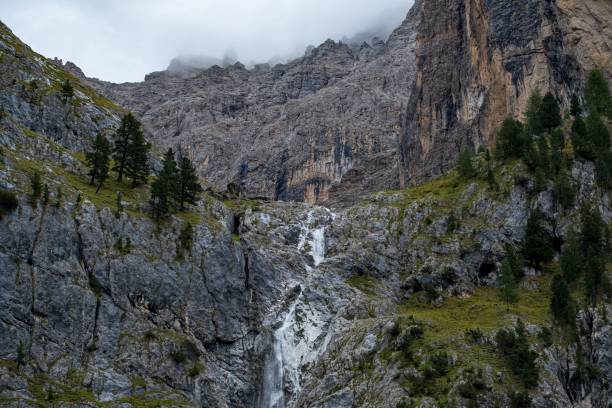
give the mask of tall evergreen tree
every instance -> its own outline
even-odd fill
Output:
[[[540,109],[541,124],[544,129],[549,131],[561,125],[562,121],[560,110],[558,103],[555,97],[549,92],[542,98]]]
[[[148,160],[148,151],[151,146],[146,142],[139,122],[130,112],[123,117],[120,125],[116,132],[114,139],[113,158],[115,162],[113,169],[118,175],[117,180],[122,181],[124,175],[132,179],[132,184],[146,183],[149,171]]]
[[[520,255],[515,249],[514,246],[508,243],[505,247],[505,258],[510,266],[511,270],[516,282],[519,282],[522,277],[524,277],[524,272],[523,267],[524,261]]]
[[[473,156],[471,152],[467,148],[463,148],[460,152],[457,165],[457,169],[460,176],[466,178],[470,178],[475,176],[475,170],[473,166],[472,160]]]
[[[516,284],[514,273],[513,275],[512,267],[508,259],[504,259],[502,263],[501,270],[501,274],[499,280],[499,296],[501,300],[505,302],[508,310],[511,303],[516,303],[518,299],[517,282]]]
[[[565,170],[561,170],[555,179],[553,191],[553,196],[555,201],[557,205],[565,209],[568,209],[572,207],[574,202],[575,196],[574,190],[569,179]]]
[[[195,168],[187,156],[182,156],[180,160],[179,171],[179,197],[180,209],[184,210],[185,203],[195,205],[198,199],[198,195],[202,190]]]
[[[100,133],[98,133],[92,146],[92,150],[86,153],[86,159],[90,168],[89,174],[90,178],[90,184],[93,185],[97,182],[96,194],[98,192],[109,175],[109,158],[111,151],[111,146],[107,138]]]
[[[501,159],[512,158],[517,158],[522,156],[524,148],[527,142],[522,123],[508,116],[504,121],[497,135],[495,154],[496,157]]]
[[[545,174],[550,174],[550,165],[551,161],[550,156],[550,149],[548,143],[547,138],[543,136],[540,136],[537,141],[538,151],[538,155],[539,159],[537,167],[541,168]]]
[[[72,85],[68,79],[66,79],[61,88],[61,93],[65,103],[74,96],[74,90],[72,86]]]
[[[596,157],[594,149],[589,139],[587,130],[586,123],[582,117],[578,116],[575,119],[572,125],[572,131],[571,136],[572,142],[576,155],[587,160],[592,160]]]
[[[174,211],[175,207],[174,203],[177,196],[178,188],[178,170],[172,149],[168,149],[164,157],[163,163],[163,167],[156,179],[151,186],[151,195],[150,202],[154,219],[158,220],[165,217]]]
[[[551,261],[554,255],[554,251],[551,237],[544,225],[545,220],[544,216],[540,210],[536,208],[531,213],[528,219],[522,249],[522,253],[526,260],[532,265],[539,268],[541,264]]]
[[[130,143],[128,147],[128,154],[129,160],[125,165],[125,175],[132,180],[132,186],[135,186],[139,184],[147,184],[149,173],[148,154],[150,146],[145,139],[142,131],[139,128],[138,131],[134,132],[131,137]]]
[[[575,317],[575,308],[571,297],[569,288],[565,280],[561,275],[558,274],[554,276],[551,286],[552,297],[551,298],[550,307],[554,322],[561,326],[568,326],[573,324]]]
[[[586,119],[586,126],[587,140],[592,144],[595,155],[604,151],[609,151],[611,142],[610,141],[610,132],[598,113],[594,112],[590,112]]]
[[[610,117],[612,116],[612,99],[609,90],[607,81],[604,76],[603,72],[599,69],[595,69],[588,74],[585,92],[586,103],[590,111]]]
[[[566,281],[570,283],[574,282],[581,274],[583,260],[582,260],[580,244],[578,237],[578,235],[574,229],[570,229],[567,233],[567,237],[562,249],[562,252],[560,260],[561,271]]]
[[[570,113],[572,116],[577,117],[581,115],[582,113],[582,108],[581,103],[579,98],[575,93],[572,98],[571,103]]]
[[[527,125],[528,131],[530,135],[540,135],[545,131],[541,116],[542,98],[539,90],[535,90],[529,98],[528,103],[527,109],[525,113],[527,120]]]
[[[605,275],[606,240],[605,224],[598,209],[592,205],[586,203],[581,207],[580,214],[581,225],[580,242],[580,247],[583,259],[583,265],[585,288],[585,295],[588,302],[595,306],[603,293],[603,289],[607,286],[607,279]]]
[[[42,192],[43,188],[40,173],[36,170],[31,177],[30,182],[31,187],[31,191],[30,200],[32,207],[36,208],[37,204],[40,199]]]

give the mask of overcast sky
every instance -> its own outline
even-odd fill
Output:
[[[47,56],[73,61],[85,71],[86,75],[116,82],[139,81],[149,72],[165,69],[172,58],[179,55],[191,54],[221,57],[230,49],[247,65],[250,61],[264,62],[272,58],[301,54],[307,45],[317,45],[328,38],[339,40],[344,36],[350,37],[362,31],[396,27],[404,18],[414,0],[136,0],[0,0],[0,17],[18,36],[35,50]]]

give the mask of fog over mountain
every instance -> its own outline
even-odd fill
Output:
[[[114,82],[139,81],[149,72],[165,69],[176,56],[194,63],[199,67],[236,59],[247,65],[262,62],[279,62],[302,55],[307,46],[319,44],[328,38],[338,40],[354,38],[361,40],[372,35],[385,36],[402,21],[413,2],[412,0],[336,0],[332,2],[323,0],[239,0],[221,3],[213,0],[183,0],[172,2],[160,0],[107,1],[103,2],[68,0],[45,1],[41,0],[24,0],[19,2],[0,0],[1,19],[35,49],[45,54],[73,61],[83,68],[87,75]]]

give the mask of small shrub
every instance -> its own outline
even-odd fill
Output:
[[[474,343],[479,343],[484,337],[484,335],[482,331],[479,327],[474,327],[476,328],[471,328],[467,329],[465,333],[467,338]]]
[[[191,377],[195,377],[201,374],[201,373],[203,369],[202,365],[198,362],[196,362],[190,369],[188,373],[189,376]]]
[[[509,393],[510,403],[511,408],[529,408],[533,405],[531,403],[531,399],[528,393],[523,391],[519,392],[512,391],[514,392]]]
[[[178,364],[182,364],[182,363],[186,362],[187,358],[186,354],[181,350],[175,350],[170,353],[170,356],[173,361]]]
[[[450,357],[448,353],[444,351],[442,351],[432,355],[430,359],[431,365],[437,376],[443,376],[448,372],[450,363]]]
[[[157,337],[154,331],[152,330],[148,330],[148,331],[144,333],[143,338],[145,341],[149,342],[155,340]]]

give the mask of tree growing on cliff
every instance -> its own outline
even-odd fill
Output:
[[[61,90],[61,94],[65,104],[68,100],[70,100],[74,95],[74,89],[71,83],[67,78],[63,84],[62,83]]]
[[[602,71],[598,69],[595,69],[588,74],[585,92],[585,98],[589,111],[612,118],[612,100],[608,86],[607,80],[606,80]]]
[[[122,181],[124,175],[132,179],[132,184],[146,183],[149,171],[148,160],[148,152],[151,146],[145,141],[140,122],[130,113],[128,113],[122,119],[120,126],[116,131],[114,139],[113,158],[115,162],[113,169],[118,175],[117,180]]]
[[[109,158],[111,150],[110,144],[106,137],[99,133],[98,133],[92,145],[92,150],[86,153],[86,160],[90,168],[89,172],[90,180],[90,185],[97,184],[96,194],[100,190],[104,182],[109,177]]]
[[[503,122],[497,136],[495,152],[495,156],[500,159],[517,158],[522,157],[526,141],[523,124],[519,121],[515,120],[511,117],[507,117]]]
[[[572,283],[581,275],[583,261],[581,256],[580,247],[580,243],[576,232],[572,227],[566,234],[565,244],[563,246],[560,261],[560,265],[563,276],[567,282]]]
[[[512,267],[508,259],[504,259],[502,263],[501,270],[501,274],[499,280],[499,295],[500,299],[506,303],[507,311],[509,311],[510,304],[516,303],[518,299],[517,283],[516,283],[514,274],[512,270]]]
[[[527,120],[527,127],[529,135],[539,135],[543,133],[545,129],[542,121],[541,110],[543,101],[540,92],[536,89],[530,96],[528,102],[527,109],[525,113]]]
[[[541,211],[536,208],[531,213],[528,219],[522,249],[522,253],[525,259],[534,267],[539,268],[542,264],[553,260],[554,251],[551,237],[544,225],[545,218]]]
[[[556,177],[554,183],[553,191],[553,195],[556,205],[564,209],[568,209],[572,207],[574,202],[575,197],[575,193],[571,183],[567,174],[563,169]]]
[[[562,121],[559,104],[556,99],[552,94],[553,93],[548,92],[542,99],[539,114],[542,127],[549,132],[553,129],[561,125]]]
[[[457,165],[457,169],[460,176],[464,178],[470,178],[474,177],[476,173],[472,162],[473,154],[467,148],[463,148],[460,152]]]
[[[36,170],[32,175],[30,179],[31,192],[30,197],[30,202],[32,207],[36,208],[37,204],[40,199],[42,192],[42,185],[40,173]]]
[[[163,163],[163,167],[156,179],[151,186],[151,193],[150,203],[153,217],[156,221],[165,217],[174,211],[175,207],[174,203],[178,193],[178,170],[172,149],[168,149],[164,157]]]
[[[554,322],[559,326],[566,327],[573,325],[576,313],[574,305],[567,282],[565,280],[560,274],[555,275],[551,284],[551,290],[552,294],[551,298],[550,307]]]
[[[202,190],[195,168],[187,156],[182,156],[180,160],[179,169],[178,192],[178,198],[180,209],[184,210],[185,203],[195,205]]]
[[[583,110],[582,109],[581,103],[579,97],[575,94],[573,94],[571,102],[570,113],[573,117],[577,117],[581,115]]]

